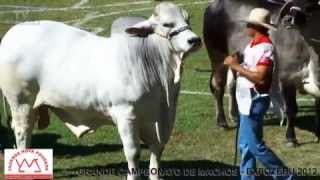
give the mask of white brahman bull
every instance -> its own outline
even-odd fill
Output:
[[[199,48],[201,44],[200,38],[190,30],[187,20],[187,15],[184,10],[171,3],[161,3],[156,7],[152,16],[146,20],[125,29],[130,36],[120,33],[107,38],[97,36],[88,32],[58,22],[48,21],[26,22],[17,25],[10,29],[3,38],[0,48],[0,86],[12,110],[12,124],[18,148],[29,148],[33,128],[37,121],[44,128],[48,125],[45,121],[48,117],[48,109],[57,114],[78,137],[88,132],[92,132],[100,126],[109,123],[115,124],[121,137],[129,170],[138,168],[140,149],[140,139],[149,145],[151,153],[150,162],[150,169],[159,167],[159,160],[165,145],[169,139],[174,122],[180,81],[180,66],[183,55]],[[128,174],[128,179],[138,179],[139,174]],[[158,174],[150,174],[150,179],[159,179]]]

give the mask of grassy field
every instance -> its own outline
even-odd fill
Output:
[[[188,169],[237,168],[233,166],[235,130],[223,131],[215,126],[213,106],[213,97],[205,94],[195,95],[184,94],[180,95],[175,127],[170,141],[166,148],[162,158],[163,167],[170,168]],[[85,170],[91,172],[97,170],[117,168],[126,168],[126,163],[119,137],[114,127],[102,127],[96,133],[77,139],[53,114],[50,127],[43,131],[35,131],[32,143],[34,148],[54,148],[54,179],[77,179],[81,180],[96,179],[124,179],[123,175],[115,176],[85,176],[80,174]],[[132,15],[149,16],[156,3],[152,1],[106,0],[84,0],[79,4],[79,0],[0,0],[0,37],[4,34],[10,27],[19,22],[46,19],[61,21],[104,36],[108,36],[110,26],[113,20],[119,16]],[[284,140],[285,127],[279,127],[278,119],[269,119],[265,121],[264,134],[266,142],[281,158],[289,167],[300,168],[316,168],[320,175],[320,144],[315,143],[315,138],[313,134],[314,120],[313,101],[307,96],[300,96],[305,100],[300,102],[300,112],[297,122],[296,133],[301,145],[296,148],[285,147]],[[185,67],[182,85],[182,90],[191,91],[210,92],[208,87],[210,66],[206,50],[202,49],[188,58]],[[200,35],[202,31],[202,16],[207,5],[207,1],[185,0],[175,0],[174,2],[181,5],[192,15],[191,24],[195,32]],[[148,149],[144,147],[141,160],[143,167],[147,167],[149,156]],[[166,179],[217,179],[213,177],[171,177]],[[0,161],[0,171],[3,175],[3,163]],[[5,130],[1,129],[0,137],[4,137]],[[5,140],[10,144],[10,140]]]

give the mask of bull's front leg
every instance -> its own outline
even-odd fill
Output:
[[[228,128],[228,124],[227,124],[224,110],[223,105],[223,101],[225,88],[227,76],[227,68],[222,64],[215,64],[217,65],[212,68],[215,68],[214,73],[211,74],[210,86],[211,90],[215,97],[215,109],[217,124],[218,127],[227,128]]]
[[[118,107],[113,109],[112,114],[113,112],[115,119],[116,117],[118,131],[123,144],[124,153],[128,164],[128,170],[127,180],[136,180],[140,179],[139,168],[140,149],[139,128],[137,124],[137,121],[135,117],[132,112],[133,107],[122,106],[124,107]]]
[[[227,85],[229,93],[229,119],[233,120],[234,122],[238,122],[238,118],[239,114],[237,105],[236,96],[236,72],[234,72],[230,69],[228,72],[227,81]]]
[[[318,98],[315,99],[316,115],[316,125],[315,134],[317,138],[317,142],[320,143],[320,99]]]
[[[162,153],[164,149],[165,144],[152,144],[150,147],[150,151],[151,153],[150,157],[149,172],[150,176],[149,177],[150,180],[160,180],[159,174],[160,162]]]
[[[296,89],[295,85],[289,84],[285,84],[287,85],[283,85],[283,95],[285,103],[285,108],[287,119],[288,120],[286,133],[287,145],[290,147],[294,147],[298,145],[298,142],[296,138],[295,129],[295,121],[298,110],[298,108],[296,100]]]
[[[14,132],[16,143],[16,147],[19,149],[31,148],[31,144],[32,130],[33,130],[35,121],[34,114],[32,111],[32,105],[28,104],[29,103],[25,101],[26,99],[23,94],[13,95],[9,93],[5,93],[11,110],[12,116],[11,126]]]

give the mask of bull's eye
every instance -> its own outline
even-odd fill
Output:
[[[176,25],[173,23],[164,23],[163,26],[168,28],[172,28]]]

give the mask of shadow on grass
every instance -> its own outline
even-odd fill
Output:
[[[65,158],[77,156],[86,156],[99,153],[110,152],[121,151],[123,148],[122,144],[111,144],[99,143],[92,146],[84,145],[71,145],[60,143],[59,144],[58,139],[63,138],[62,136],[58,134],[48,133],[43,133],[39,134],[34,134],[32,137],[32,147],[35,148],[53,148],[54,150],[54,156],[63,156],[63,158]],[[142,143],[141,148],[145,149],[149,147],[143,144]]]
[[[317,121],[315,114],[315,106],[313,105],[299,105],[298,114],[297,118],[295,120],[295,128],[299,128],[299,129],[313,133],[315,135],[315,139],[316,139],[317,131]],[[268,116],[264,122],[264,125],[269,126],[279,126],[280,124],[280,119],[276,117],[272,116],[274,117],[268,118]],[[316,140],[315,141],[301,142],[300,145],[306,144],[310,144],[317,143]],[[286,124],[285,124],[283,128],[286,128]]]
[[[82,145],[73,145],[63,144],[58,142],[58,139],[63,138],[61,135],[57,134],[46,133],[42,133],[40,134],[34,134],[32,138],[32,147],[35,148],[53,148],[54,150],[54,156],[62,156],[66,157],[81,156],[86,156],[98,153],[107,152],[112,152],[122,150],[122,145],[120,144],[101,144],[103,143],[96,144],[92,146]]]
[[[295,121],[295,127],[314,133],[315,133],[316,129],[316,122],[315,109],[313,105],[300,105],[299,108],[298,112],[299,112],[297,117]],[[269,126],[279,126],[280,124],[280,118],[276,117],[272,115],[266,115],[264,122],[264,125]]]
[[[122,145],[120,144],[96,144],[92,146],[82,145],[71,145],[59,143],[58,140],[63,137],[61,135],[57,134],[46,133],[43,133],[39,134],[34,134],[32,137],[32,148],[53,148],[54,150],[54,156],[63,156],[64,158],[68,157],[79,156],[85,156],[98,153],[105,152],[112,152],[122,150]],[[7,128],[0,126],[0,142],[1,148],[0,150],[4,148],[13,148],[14,146],[14,136],[12,132],[12,131]]]
[[[311,132],[316,135],[316,133],[320,133],[318,132],[317,131],[317,121],[319,121],[316,116],[316,110],[314,105],[302,105],[304,106],[299,106],[299,112],[305,113],[302,115],[298,116],[295,124],[296,126],[297,127],[303,130],[307,130],[307,131]]]
[[[315,109],[316,110],[314,105],[299,105],[298,108],[299,108],[299,112],[308,113],[315,113]]]
[[[316,117],[312,115],[307,115],[305,116],[301,116],[297,117],[295,124],[295,126],[299,128],[300,129],[305,130],[311,132],[315,134],[316,132]]]
[[[211,69],[207,69],[195,68],[195,71],[201,73],[210,73],[213,71]]]
[[[0,127],[0,146],[1,144],[0,150],[4,149],[5,148],[12,148],[14,143],[14,137],[12,132],[9,128],[3,127],[1,124]]]

